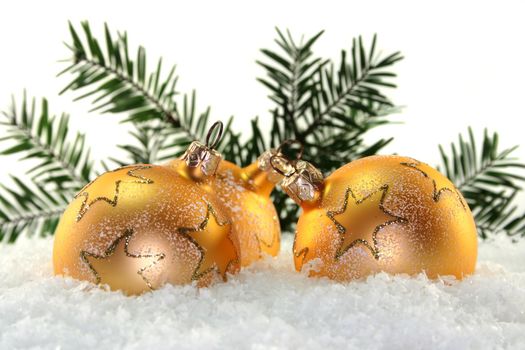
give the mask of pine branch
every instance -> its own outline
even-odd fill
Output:
[[[202,140],[208,128],[209,108],[204,112],[197,115],[195,92],[182,98],[181,109],[175,99],[177,78],[174,65],[165,77],[162,73],[162,59],[159,59],[155,71],[147,72],[146,50],[140,46],[134,61],[130,58],[127,33],[119,33],[115,40],[106,24],[105,29],[105,51],[102,50],[98,40],[94,37],[87,22],[82,22],[83,38],[70,23],[71,43],[67,46],[73,51],[73,62],[61,74],[68,72],[74,75],[73,79],[61,92],[81,90],[88,91],[76,98],[76,100],[90,97],[95,107],[91,110],[106,113],[128,113],[127,121],[132,121],[136,129],[130,133],[135,140],[134,144],[118,146],[129,154],[123,161],[114,157],[109,160],[120,165],[130,162],[137,163],[155,163],[178,156],[192,140]],[[107,164],[103,163],[107,169]]]
[[[204,141],[209,128],[210,107],[206,108],[203,112],[197,112],[197,103],[195,90],[190,95],[184,94],[182,102],[182,107],[180,110],[176,106],[177,115],[180,115],[180,122],[185,131],[183,132],[178,128],[166,128],[159,134],[161,138],[160,146],[159,159],[163,161],[177,157],[192,141],[197,140]],[[231,124],[226,125],[226,131],[228,130]],[[218,146],[222,144],[221,140]]]
[[[127,156],[124,158],[109,157],[109,161],[110,161],[120,166],[118,167],[130,164],[154,164],[159,162],[158,156],[162,142],[163,130],[170,127],[164,122],[153,122],[137,123],[133,131],[129,131],[135,142],[122,145],[118,145],[118,147],[126,152]],[[110,169],[104,161],[103,161],[104,168],[109,171]]]
[[[65,209],[70,198],[61,191],[50,191],[32,181],[28,185],[16,177],[10,176],[15,185],[14,189],[8,187],[4,185],[0,185],[0,241],[13,242],[22,234],[45,236],[54,233],[60,217]]]
[[[341,127],[349,126],[358,127],[353,116],[349,111],[356,110],[364,112],[371,117],[378,116],[378,110],[387,106],[393,106],[392,102],[377,88],[382,87],[397,87],[388,80],[396,75],[387,69],[403,58],[398,51],[382,59],[375,54],[376,36],[374,36],[370,50],[366,51],[361,37],[353,40],[351,51],[351,62],[347,62],[347,53],[343,50],[341,54],[341,61],[338,71],[332,64],[323,70],[320,80],[319,89],[316,103],[312,105],[312,115],[310,124],[302,133],[303,137],[313,132],[329,118],[341,122]],[[370,119],[371,124],[376,122]]]
[[[251,120],[251,134],[248,140],[244,141],[241,140],[241,133],[235,133],[229,128],[224,134],[223,141],[219,149],[224,155],[226,159],[234,162],[240,166],[247,166],[253,162],[265,151],[269,148],[269,146],[259,125],[259,120],[257,117]]]
[[[450,155],[446,154],[442,146],[439,146],[442,162],[438,169],[442,170],[463,194],[476,219],[480,235],[485,238],[488,232],[504,232],[510,235],[525,234],[525,215],[515,216],[517,208],[514,204],[516,194],[521,191],[525,180],[524,176],[517,174],[525,168],[525,164],[518,162],[512,155],[517,146],[499,151],[498,146],[498,133],[489,134],[485,129],[481,150],[478,150],[473,131],[469,128],[467,141],[460,134],[457,144],[451,144]]]
[[[270,89],[272,94],[269,96],[279,107],[281,114],[278,116],[286,121],[286,125],[291,128],[294,135],[299,136],[301,132],[300,133],[297,119],[305,113],[312,99],[316,84],[315,75],[319,73],[327,61],[317,57],[313,57],[312,47],[318,39],[323,34],[323,30],[303,43],[303,39],[298,45],[288,30],[285,35],[276,27],[278,37],[275,41],[282,50],[285,56],[277,52],[266,49],[260,50],[270,62],[256,61],[267,71],[268,79],[258,78],[261,83]]]
[[[59,74],[70,73],[75,77],[61,92],[81,90],[87,91],[75,99],[78,100],[90,97],[94,106],[93,111],[100,111],[104,113],[120,113],[125,112],[130,114],[125,121],[142,122],[156,119],[162,120],[181,132],[185,133],[188,138],[196,139],[196,135],[181,122],[181,117],[178,113],[175,100],[177,78],[174,65],[166,76],[162,73],[162,59],[159,59],[154,71],[148,73],[146,54],[144,47],[139,47],[134,61],[130,58],[127,33],[119,33],[118,38],[114,39],[107,25],[105,25],[105,51],[102,50],[98,40],[93,36],[88,22],[82,22],[83,40],[70,22],[69,28],[71,35],[71,43],[67,45],[73,53],[72,63]]]
[[[68,129],[69,117],[63,113],[60,118],[50,115],[47,100],[42,98],[41,107],[37,113],[35,98],[28,102],[25,92],[20,108],[17,108],[14,98],[11,107],[8,111],[2,113],[5,119],[1,123],[6,130],[6,135],[0,141],[8,143],[0,155],[21,154],[23,160],[36,161],[36,165],[29,170],[30,179],[22,181],[19,177],[11,176],[15,188],[4,185],[0,186],[0,241],[14,242],[22,233],[44,235],[53,234],[61,214],[76,191],[91,179],[94,174],[89,150],[85,145],[85,140],[82,134],[77,133],[71,143]]]
[[[37,160],[36,165],[28,171],[33,181],[44,186],[53,185],[57,188],[70,192],[80,188],[91,179],[93,171],[89,148],[85,147],[85,137],[78,132],[71,143],[68,128],[69,116],[63,113],[60,118],[49,115],[48,103],[46,99],[42,99],[40,111],[36,111],[34,98],[29,104],[25,93],[19,110],[13,97],[11,109],[2,113],[4,120],[0,123],[6,130],[6,136],[1,138],[0,141],[8,144],[1,152],[0,155],[21,154],[23,160]]]
[[[364,139],[366,132],[375,127],[385,124],[390,122],[385,117],[390,114],[394,113],[397,109],[387,106],[380,108],[376,106],[377,114],[373,119],[365,112],[358,110],[348,111],[354,115],[352,117],[354,125],[346,128],[324,126],[317,129],[304,143],[309,150],[308,154],[304,159],[314,162],[327,171],[334,170],[351,161],[357,159],[367,156],[376,154],[393,140],[393,138],[381,138],[371,144],[367,144]]]
[[[361,37],[354,39],[351,51],[351,61],[348,62],[346,50],[342,51],[338,69],[331,63],[318,57],[313,57],[312,47],[323,32],[318,33],[304,43],[296,44],[288,31],[286,37],[277,29],[278,37],[276,43],[282,48],[282,53],[265,49],[261,50],[269,62],[257,61],[266,71],[268,78],[257,79],[271,90],[270,98],[277,104],[279,111],[278,117],[284,119],[296,138],[302,141],[321,126],[328,121],[334,127],[356,126],[352,117],[356,114],[348,113],[349,110],[359,110],[367,113],[371,116],[377,115],[375,106],[381,108],[394,105],[378,88],[396,86],[389,80],[397,75],[387,70],[402,58],[401,54],[396,52],[383,58],[376,53],[376,37],[374,36],[370,49],[366,51]],[[299,130],[299,120],[306,122],[306,128]],[[334,124],[337,120],[341,124]]]
[[[473,131],[469,127],[467,142],[460,134],[457,144],[451,144],[450,155],[446,155],[442,146],[439,147],[443,164],[438,169],[443,170],[445,174],[465,196],[469,205],[472,210],[488,205],[487,198],[497,198],[502,196],[502,192],[507,195],[522,188],[525,177],[515,174],[521,169],[525,169],[525,164],[519,163],[512,155],[517,146],[500,151],[498,147],[498,134],[493,132],[492,136],[485,130],[480,154],[477,146]]]
[[[241,142],[241,134],[233,131],[231,127],[232,118],[229,119],[226,130],[223,134],[223,138],[219,147],[219,151],[220,151],[225,159],[234,163],[240,166],[245,166],[251,163],[255,158],[251,158],[251,155],[246,155],[246,149]]]
[[[376,152],[390,142],[392,139],[380,139],[368,148],[363,142],[363,135],[370,129],[388,122],[384,117],[394,111],[393,104],[379,89],[386,87],[396,87],[390,80],[396,75],[388,70],[403,57],[397,52],[382,58],[376,52],[376,37],[374,36],[370,49],[366,50],[361,38],[354,39],[349,61],[346,51],[342,50],[340,63],[336,69],[334,64],[327,60],[314,56],[312,48],[322,32],[303,42],[302,39],[298,45],[289,32],[285,35],[277,29],[278,37],[276,42],[282,51],[261,50],[267,60],[257,62],[266,70],[267,78],[258,79],[271,91],[270,97],[276,104],[271,140],[272,147],[290,137],[305,143],[309,150],[307,158],[326,170],[334,169],[359,156]]]
[[[393,65],[403,58],[398,51],[382,58],[376,51],[376,36],[367,51],[361,37],[353,40],[350,56],[343,49],[340,62],[337,66],[330,61],[314,55],[313,48],[323,31],[306,40],[295,41],[289,31],[283,33],[277,28],[277,40],[278,50],[263,49],[264,60],[256,62],[266,70],[266,77],[257,79],[271,91],[269,97],[277,106],[272,110],[273,122],[270,135],[269,146],[275,147],[286,139],[296,139],[302,142],[308,150],[304,158],[327,172],[340,167],[350,161],[363,156],[375,154],[389,143],[393,138],[380,139],[368,146],[364,141],[365,133],[375,127],[388,123],[387,116],[397,111],[393,104],[381,91],[386,87],[396,87],[391,81],[396,75],[390,71]],[[274,199],[281,218],[281,222],[284,230],[291,231],[297,218],[297,209],[288,203],[282,195],[274,194]],[[256,128],[244,147],[246,163],[255,159],[254,153],[246,150],[259,149],[259,145],[265,145],[255,135],[261,133],[256,124]]]
[[[506,194],[492,199],[488,204],[482,207],[479,207],[476,213],[476,223],[479,235],[483,238],[487,238],[495,234],[503,233],[509,236],[525,236],[525,213],[516,214],[518,208],[515,204],[515,198],[518,192],[516,189],[509,195]]]
[[[189,138],[188,134],[162,120],[152,120],[140,123],[134,123],[136,129],[130,132],[135,141],[135,143],[117,146],[127,152],[127,157],[123,159],[118,159],[114,157],[108,159],[120,166],[132,163],[138,163],[157,164],[178,157],[188,146],[192,141],[197,140],[204,141],[209,128],[209,122],[210,110],[208,107],[205,111],[198,113],[196,109],[196,95],[194,90],[191,95],[185,95],[183,98],[181,111],[177,113],[181,118],[180,123],[184,125],[186,130],[190,130],[194,138]],[[224,127],[223,137],[217,146],[224,154],[227,159],[234,158],[242,151],[237,149],[233,151],[234,144],[230,144],[231,135],[234,135],[231,129],[233,118],[230,118]],[[104,167],[109,170],[109,168],[104,161]]]
[[[383,58],[375,54],[376,38],[374,35],[370,50],[365,50],[361,37],[354,39],[351,51],[351,58],[350,62],[344,49],[341,54],[341,61],[336,71],[334,64],[324,67],[319,78],[318,91],[305,118],[307,125],[298,137],[307,144],[314,145],[311,159],[327,170],[331,170],[339,167],[347,162],[365,155],[373,154],[389,143],[392,139],[380,139],[371,146],[367,147],[364,143],[364,134],[372,128],[388,123],[386,116],[396,111],[391,101],[381,92],[380,87],[396,87],[389,80],[397,75],[387,70],[394,64],[402,59],[401,55],[397,52]]]

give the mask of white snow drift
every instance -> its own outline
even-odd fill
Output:
[[[525,240],[514,245],[504,236],[494,241],[481,243],[478,267],[475,275],[461,282],[447,279],[430,281],[423,276],[411,277],[379,274],[364,281],[342,284],[323,279],[316,279],[294,272],[290,250],[291,242],[289,237],[284,239],[283,250],[279,257],[258,263],[228,281],[206,289],[166,286],[160,290],[137,297],[126,297],[117,292],[108,292],[83,282],[52,276],[51,252],[53,239],[22,240],[12,246],[0,247],[0,349],[40,348],[83,349],[113,348],[142,349],[149,348],[206,349],[341,349],[346,348],[365,349],[462,349],[525,348]]]

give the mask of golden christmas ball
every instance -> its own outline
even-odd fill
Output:
[[[159,287],[166,283],[185,284],[195,282],[200,286],[208,285],[217,278],[225,279],[227,273],[236,273],[240,267],[238,249],[232,236],[231,219],[218,198],[211,192],[204,190],[198,183],[214,176],[221,157],[212,149],[195,141],[185,154],[178,168],[150,165],[132,165],[104,173],[80,191],[65,211],[56,230],[53,254],[54,272],[58,275],[66,275],[79,279],[107,285],[113,290],[121,290],[127,294],[139,294]]]
[[[247,266],[267,255],[275,256],[279,253],[281,233],[279,219],[275,208],[271,200],[270,195],[276,184],[284,177],[272,167],[269,162],[270,157],[279,153],[273,149],[262,154],[257,161],[246,167],[242,168],[228,161],[221,161],[218,167],[216,176],[208,178],[199,184],[205,191],[215,194],[223,205],[227,214],[231,218],[232,236],[239,248],[241,266]],[[287,171],[289,162],[280,162],[278,165],[282,171]],[[177,168],[182,160],[174,160],[167,165],[173,168]]]
[[[340,168],[324,179],[319,171],[309,163],[302,161],[297,162],[295,173],[283,180],[282,187],[302,208],[303,212],[298,222],[293,251],[296,270],[300,271],[307,264],[310,276],[326,276],[337,281],[346,281],[360,278],[382,271],[394,274],[402,273],[413,274],[424,272],[431,278],[447,275],[452,275],[459,279],[474,272],[477,255],[477,232],[472,214],[462,195],[448,179],[432,167],[411,158],[396,156],[371,156],[350,163]]]

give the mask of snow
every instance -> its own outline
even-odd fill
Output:
[[[109,292],[83,282],[52,276],[52,239],[21,239],[14,245],[0,248],[0,349],[23,349],[27,348],[64,349],[110,348],[115,349],[167,348],[188,349],[200,348],[273,349],[385,349],[436,349],[525,348],[525,240],[513,245],[506,237],[497,237],[494,241],[481,243],[476,275],[461,282],[450,279],[431,281],[422,275],[414,277],[377,274],[364,281],[342,284],[323,279],[309,278],[293,271],[291,251],[291,236],[283,238],[283,251],[277,259],[268,258],[224,282],[201,290],[191,286],[177,287],[167,286],[157,291],[137,297],[126,297],[118,292]]]

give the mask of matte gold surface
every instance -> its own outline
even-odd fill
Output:
[[[63,214],[55,235],[53,258],[55,274],[64,274],[78,279],[107,284],[112,290],[120,289],[129,294],[139,294],[167,283],[186,284],[196,280],[198,285],[204,286],[218,278],[223,279],[226,271],[235,272],[239,269],[237,248],[233,246],[230,219],[219,200],[205,191],[180,169],[149,165],[134,165],[105,173],[82,189]]]
[[[295,269],[300,270],[308,263],[311,276],[325,276],[342,281],[360,278],[379,271],[414,274],[424,271],[431,279],[441,275],[452,275],[461,278],[474,272],[477,255],[477,236],[475,224],[468,206],[459,192],[449,180],[433,168],[410,158],[395,156],[372,156],[352,162],[342,167],[326,178],[315,202],[302,202],[303,212],[298,222],[294,248]]]
[[[211,195],[217,196],[231,221],[233,241],[239,249],[241,266],[246,266],[260,259],[265,255],[276,256],[280,248],[280,226],[276,210],[270,198],[270,194],[276,184],[270,180],[269,175],[277,178],[273,169],[269,168],[265,170],[261,169],[256,162],[243,169],[230,162],[222,160],[220,164],[215,177],[210,177],[199,183],[200,187]],[[174,160],[167,165],[175,169],[180,168],[181,160]]]

